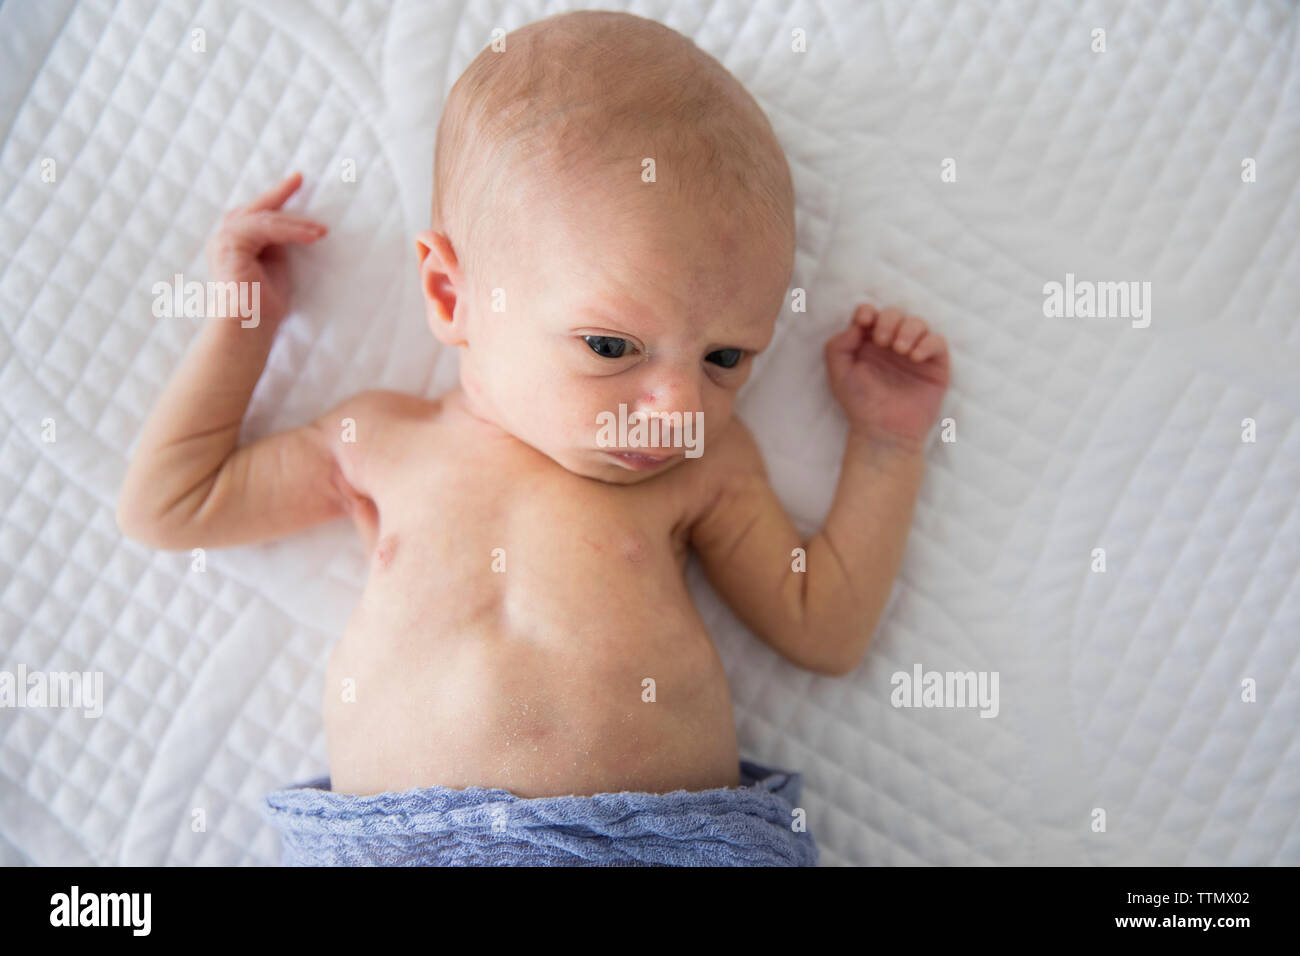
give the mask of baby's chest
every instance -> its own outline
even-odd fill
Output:
[[[491,466],[492,462],[468,461],[458,466],[399,470],[376,499],[380,521],[371,563],[374,570],[387,571],[415,561],[422,570],[438,569],[443,575],[520,572],[545,578],[645,573],[651,568],[683,564],[687,548],[687,524],[680,496],[670,487],[608,485],[571,474],[558,466],[526,469]]]

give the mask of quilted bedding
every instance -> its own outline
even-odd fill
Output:
[[[679,29],[722,60],[764,105],[789,155],[798,194],[799,248],[793,285],[808,290],[808,311],[787,313],[738,406],[762,446],[776,489],[803,530],[816,530],[830,502],[846,426],[827,389],[820,350],[860,296],[922,313],[951,339],[955,378],[943,412],[952,442],[936,435],[900,579],[867,659],[850,678],[821,678],[789,667],[747,633],[691,566],[690,581],[730,676],[744,755],[804,772],[807,817],[828,864],[1300,864],[1300,115],[1300,13],[1284,0],[1101,2],[813,2],[755,6],[716,0],[604,0]],[[574,5],[533,0],[282,0],[254,4],[229,0],[10,0],[0,8],[0,509],[0,669],[103,672],[103,715],[90,720],[74,709],[0,709],[0,864],[270,864],[279,849],[256,809],[266,791],[325,771],[319,701],[325,658],[358,596],[366,562],[342,523],[266,546],[208,553],[201,571],[190,554],[154,552],[120,537],[112,508],[131,445],[152,402],[195,331],[194,321],[151,316],[152,283],[203,273],[202,243],[221,212],[297,167],[308,183],[291,204],[332,225],[330,240],[295,255],[296,311],[281,332],[245,425],[248,438],[303,421],[353,392],[378,386],[432,395],[455,382],[455,355],[440,351],[421,321],[410,236],[428,223],[433,129],[448,86],[498,26],[507,30]],[[923,670],[997,673],[999,713],[891,706],[893,674]],[[1045,283],[1149,281],[1150,322],[1045,315]]]

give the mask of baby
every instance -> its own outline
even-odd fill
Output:
[[[357,394],[311,423],[237,448],[240,423],[290,299],[285,247],[320,240],[327,227],[281,208],[302,182],[297,174],[224,218],[207,251],[214,279],[260,284],[260,320],[210,317],[146,423],[118,501],[118,523],[128,536],[163,549],[249,545],[348,515],[371,558],[363,599],[328,661],[323,698],[330,778],[271,795],[268,813],[284,832],[286,862],[471,862],[815,863],[817,851],[797,803],[799,776],[740,760],[727,678],[683,578],[692,549],[711,582],[753,633],[793,664],[822,675],[846,675],[859,663],[892,588],[924,467],[923,447],[948,383],[947,343],[918,317],[862,305],[824,348],[830,386],[851,424],[836,496],[822,531],[803,539],[769,485],[755,438],[731,413],[756,356],[770,344],[791,276],[795,246],[793,187],[783,152],[759,106],[717,61],[665,26],[627,14],[584,12],[554,16],[508,34],[503,49],[484,49],[452,88],[437,134],[433,226],[414,237],[427,321],[436,339],[460,352],[460,386],[432,400],[383,390]],[[617,416],[655,430],[608,428]]]

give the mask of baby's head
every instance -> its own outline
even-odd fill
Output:
[[[769,344],[792,269],[795,237],[792,182],[783,152],[759,106],[724,68],[685,37],[655,22],[625,14],[592,11],[558,15],[509,33],[502,51],[486,48],[459,78],[449,96],[437,134],[433,228],[417,236],[421,282],[430,326],[441,341],[461,348],[461,380],[470,408],[577,474],[618,483],[641,481],[695,456],[677,423],[701,421],[707,434],[724,426],[756,354]],[[635,437],[636,416],[658,419],[653,447],[605,447],[621,405]],[[653,468],[626,452],[670,459]]]

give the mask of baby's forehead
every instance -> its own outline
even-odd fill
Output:
[[[540,140],[511,139],[498,153],[494,188],[480,191],[470,216],[500,238],[516,237],[532,250],[565,254],[582,245],[589,257],[608,258],[622,252],[638,258],[646,269],[680,258],[719,268],[764,256],[783,261],[792,257],[794,244],[792,192],[785,202],[773,187],[764,188],[723,167],[747,162],[743,152],[725,161],[706,146],[655,148],[673,133],[657,126],[652,138],[638,131],[612,130],[600,143],[584,147],[563,132],[566,123],[561,119]]]
[[[517,170],[508,188],[485,196],[479,219],[500,250],[499,261],[540,268],[586,281],[614,269],[639,275],[647,280],[689,282],[694,275],[721,275],[765,269],[781,271],[793,256],[793,234],[771,219],[743,189],[725,186],[677,188],[667,183],[644,184],[636,171],[617,161]]]
[[[601,198],[586,195],[569,209],[554,207],[528,218],[513,235],[502,235],[503,243],[490,242],[494,249],[476,283],[481,294],[503,287],[559,326],[617,329],[648,337],[680,331],[684,325],[710,331],[710,335],[735,338],[745,334],[744,346],[758,348],[749,333],[780,311],[792,267],[793,249],[783,245],[784,233],[769,226],[763,234],[749,228],[728,208],[729,222],[680,203],[677,215],[660,216],[649,201],[645,208],[611,214]]]

